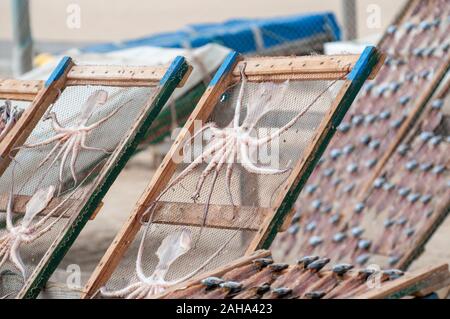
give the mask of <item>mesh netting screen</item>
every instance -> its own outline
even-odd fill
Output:
[[[70,151],[65,162],[63,153],[58,158],[58,150],[65,148],[63,142],[47,161],[43,161],[60,140],[40,146],[20,149],[12,163],[0,179],[0,194],[7,197],[13,181],[15,195],[31,196],[41,189],[47,189],[50,185],[55,187],[54,198],[57,203],[67,199],[66,203],[35,231],[37,232],[47,227],[50,228],[38,238],[28,243],[22,241],[14,252],[23,260],[26,280],[36,270],[36,266],[44,256],[50,254],[82,208],[84,201],[88,199],[95,190],[98,174],[109,158],[121,151],[119,145],[133,134],[131,129],[143,113],[148,111],[149,100],[155,93],[156,89],[146,88],[128,88],[97,86],[72,86],[65,89],[54,104],[49,108],[49,112],[54,112],[57,120],[62,127],[73,127],[79,118],[82,106],[98,89],[109,93],[106,103],[95,106],[87,122],[87,127],[112,114],[107,120],[89,131],[85,143],[89,147],[106,149],[108,153],[101,151],[79,147],[78,151]],[[0,257],[6,259],[0,270],[0,296],[14,297],[25,284],[24,277],[14,261],[8,254],[13,255],[4,245],[10,233],[6,227],[6,213],[0,212],[0,242],[2,249]],[[29,145],[44,141],[58,135],[52,127],[52,121],[43,116],[24,145]],[[23,215],[13,213],[14,228],[23,226]],[[50,208],[33,218],[30,227],[37,225]],[[76,183],[71,168],[73,168],[77,182]],[[61,213],[65,215],[58,219]],[[54,158],[59,159],[53,163]]]
[[[282,190],[282,186],[291,172],[291,168],[304,156],[305,149],[311,142],[319,126],[341,86],[341,81],[298,81],[279,83],[264,82],[260,83],[247,83],[244,87],[239,123],[238,127],[232,127],[239,99],[240,83],[228,89],[221,97],[210,117],[208,123],[215,123],[215,129],[206,129],[203,138],[194,139],[186,144],[183,160],[177,165],[175,173],[155,205],[149,205],[153,221],[147,229],[147,235],[142,237],[147,226],[142,226],[134,241],[125,254],[106,286],[107,291],[117,291],[141,281],[136,275],[135,271],[140,242],[144,243],[141,263],[145,277],[150,277],[157,267],[158,259],[156,253],[165,237],[185,231],[191,235],[191,247],[170,265],[165,280],[176,280],[197,270],[202,271],[215,268],[244,254],[257,229],[261,226],[263,219],[260,208],[270,208],[274,206],[274,199]],[[243,164],[242,149],[236,158],[229,157],[222,167],[219,157],[215,159],[208,158],[196,167],[192,167],[192,163],[206,153],[220,138],[220,132],[226,132],[228,137],[235,133],[244,134],[254,123],[254,129],[250,135],[256,140],[270,135],[286,125],[300,113],[304,114],[285,131],[252,154],[252,162],[259,168],[283,170],[281,172],[264,174],[257,170],[251,170]],[[206,177],[197,198],[192,197],[203,173]],[[227,162],[232,168],[229,192],[227,185]],[[228,148],[217,148],[212,157],[227,149],[232,153],[233,145]],[[205,174],[212,165],[217,172],[216,179],[214,173]],[[114,297],[130,297],[130,294],[118,293]],[[184,179],[179,180],[179,175],[188,172]],[[257,209],[244,213],[245,207]],[[205,207],[209,208],[204,220]],[[256,227],[249,227],[258,220]]]

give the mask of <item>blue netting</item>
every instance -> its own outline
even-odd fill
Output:
[[[162,33],[141,38],[117,43],[108,43],[89,46],[80,50],[84,52],[93,52],[100,53],[142,46],[154,46],[172,48],[195,48],[210,43],[218,43],[241,53],[256,53],[261,46],[267,49],[289,42],[311,39],[324,36],[331,41],[341,40],[341,32],[333,13],[316,13],[318,14],[299,15],[279,18],[259,19],[234,19],[219,23],[207,23],[190,25],[183,29],[174,32]]]

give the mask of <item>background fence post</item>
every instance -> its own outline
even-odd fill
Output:
[[[351,40],[356,39],[358,35],[357,32],[357,16],[356,0],[341,0],[341,3],[343,15],[343,26],[344,40]]]
[[[18,76],[32,69],[33,42],[32,40],[30,23],[29,4],[29,0],[11,0],[12,20],[13,39],[12,64],[12,68],[14,76]]]

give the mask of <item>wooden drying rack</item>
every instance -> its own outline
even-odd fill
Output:
[[[369,47],[360,55],[310,56],[305,57],[243,58],[236,53],[230,53],[214,77],[178,136],[127,220],[93,273],[83,293],[82,298],[91,298],[111,276],[126,251],[133,241],[141,226],[141,219],[149,204],[153,202],[171,179],[175,172],[177,165],[173,159],[175,154],[182,154],[184,144],[194,129],[194,120],[206,123],[223,93],[233,84],[240,81],[239,70],[239,63],[246,63],[245,73],[249,82],[297,80],[344,80],[340,91],[320,125],[314,138],[305,152],[302,160],[298,161],[271,208],[255,209],[242,208],[246,215],[258,211],[257,224],[248,228],[258,228],[255,236],[246,253],[250,254],[256,250],[268,246],[285,221],[295,199],[322,153],[335,130],[365,80],[374,77],[383,63],[384,56],[373,47]],[[206,222],[208,226],[229,229],[242,228],[228,222],[226,218],[220,217],[230,215],[231,207],[216,208],[212,205]],[[185,224],[201,226],[201,220],[197,204],[183,204],[184,208]],[[152,219],[159,223],[174,224],[170,216],[161,216],[157,210]]]
[[[98,169],[98,174],[90,187],[91,191],[81,199],[67,202],[67,206],[74,206],[71,210],[70,219],[65,219],[68,224],[64,228],[64,233],[53,241],[46,253],[27,280],[16,298],[35,298],[58,265],[64,255],[89,219],[96,215],[102,204],[102,199],[130,157],[156,117],[176,87],[183,86],[192,70],[183,57],[177,57],[170,65],[154,67],[120,66],[80,66],[75,64],[70,57],[64,57],[46,82],[32,81],[22,83],[15,81],[0,81],[0,98],[4,92],[8,92],[8,97],[31,101],[31,105],[10,132],[1,145],[0,150],[3,157],[0,167],[0,176],[9,166],[17,148],[23,145],[50,106],[57,100],[66,87],[94,85],[120,87],[154,87],[155,91],[142,107],[142,111],[115,150],[102,167]],[[14,195],[14,209],[16,213],[23,213],[30,196]],[[54,198],[42,213],[44,215],[61,202],[60,198]],[[0,210],[5,209],[9,194],[0,194]]]

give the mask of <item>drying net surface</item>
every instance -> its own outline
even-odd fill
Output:
[[[239,159],[227,162],[233,164],[230,191],[234,207],[228,194],[226,179],[226,165],[220,168],[214,184],[214,174],[208,174],[198,197],[194,200],[193,195],[201,175],[214,160],[208,159],[190,171],[180,182],[177,177],[196,159],[208,150],[207,146],[218,141],[212,134],[212,130],[206,129],[203,138],[198,136],[185,145],[183,161],[176,166],[176,170],[156,205],[150,204],[150,213],[153,223],[143,225],[113,274],[102,291],[117,293],[114,297],[129,297],[134,288],[125,293],[119,291],[144,281],[137,276],[136,266],[140,244],[143,243],[142,258],[140,265],[146,278],[153,278],[158,262],[157,251],[165,238],[182,233],[190,235],[190,248],[180,254],[169,265],[168,272],[164,276],[164,282],[180,279],[196,271],[200,272],[216,268],[244,255],[257,230],[264,220],[260,209],[273,207],[274,200],[280,192],[294,165],[303,158],[305,149],[311,142],[319,126],[341,86],[341,81],[298,81],[279,83],[266,82],[258,83],[247,83],[244,87],[238,130],[245,130],[244,120],[265,113],[257,122],[246,122],[256,124],[252,136],[261,138],[285,126],[298,114],[303,113],[302,117],[277,138],[266,144],[264,149],[255,151],[254,164],[260,167],[287,171],[275,174],[263,174],[248,170]],[[236,111],[241,84],[239,83],[225,91],[214,109],[207,123],[214,123],[221,132],[232,124]],[[205,206],[209,208],[207,213],[206,226],[202,227]],[[238,131],[231,127],[228,132]],[[197,224],[191,223],[194,218]],[[147,228],[147,235],[143,236]]]
[[[105,104],[95,106],[87,122],[89,126],[117,110],[117,112],[105,122],[91,130],[86,139],[86,146],[106,149],[109,153],[84,149],[80,149],[73,167],[78,181],[75,186],[70,167],[70,155],[63,168],[60,179],[60,169],[62,161],[62,157],[51,166],[52,159],[56,157],[56,152],[43,165],[39,165],[56,144],[55,142],[40,147],[28,148],[21,148],[4,174],[0,179],[0,194],[4,197],[8,197],[13,182],[15,196],[32,196],[38,189],[47,189],[51,186],[55,187],[54,197],[57,201],[61,202],[67,199],[66,203],[49,218],[42,228],[55,222],[49,231],[30,243],[22,243],[18,248],[25,270],[25,278],[29,279],[37,265],[46,254],[51,254],[55,244],[64,234],[83,207],[82,202],[88,199],[96,189],[92,186],[97,182],[98,174],[108,160],[119,152],[123,141],[132,137],[131,129],[146,111],[149,99],[155,94],[155,89],[147,88],[127,88],[100,86],[72,86],[66,88],[54,104],[50,106],[49,112],[54,112],[60,125],[66,127],[73,125],[81,112],[81,107],[93,93],[99,90],[105,91],[109,94]],[[27,282],[19,270],[12,261],[8,258],[0,269],[0,297],[14,297]],[[44,115],[35,128],[25,144],[31,144],[43,141],[56,135],[48,118]],[[6,212],[0,212],[0,238],[5,238],[9,233],[6,227]],[[22,225],[22,215],[13,213],[14,227]],[[46,211],[39,215],[35,216],[30,225],[35,225],[44,215]],[[63,212],[65,217],[56,219]]]
[[[441,1],[418,1],[415,6],[411,6],[399,23],[390,26],[379,46],[380,50],[387,53],[386,61],[375,80],[366,83],[357,99],[338,128],[337,132],[310,178],[296,204],[297,213],[289,230],[279,236],[272,246],[274,252],[280,260],[293,261],[300,255],[312,253],[332,255],[340,244],[344,248],[342,253],[335,256],[337,262],[360,257],[357,261],[362,264],[372,260],[365,252],[370,243],[360,242],[362,249],[355,249],[363,232],[368,232],[373,224],[365,225],[345,224],[354,217],[357,221],[365,212],[366,203],[361,196],[361,191],[368,181],[374,177],[374,170],[391,146],[403,125],[416,110],[419,98],[426,92],[432,92],[441,70],[449,63],[450,34],[450,8],[449,1]],[[385,266],[398,259],[385,256],[376,261]],[[335,238],[331,243],[327,243],[326,237]],[[402,207],[408,207],[407,203],[401,203]],[[410,241],[417,235],[411,234]]]

